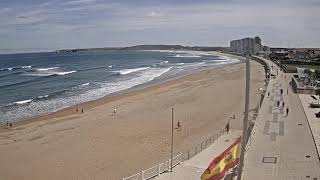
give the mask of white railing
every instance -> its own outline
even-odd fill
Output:
[[[122,179],[125,180],[148,180],[155,177],[160,175],[161,174],[170,170],[170,167],[171,161],[169,158],[169,160],[154,166],[148,169],[144,170],[140,173],[135,174],[131,176]],[[183,155],[184,154],[180,153],[172,158],[172,167],[174,167],[179,164],[183,161]]]
[[[141,173],[136,173],[138,174],[135,174],[125,178],[122,179],[124,180],[141,180]]]
[[[170,167],[170,160],[168,160],[164,162],[159,164],[159,172],[160,174],[165,172],[168,171],[169,171]]]
[[[185,160],[189,159],[202,151],[212,144],[220,137],[225,134],[226,130],[220,130],[213,135],[203,141],[201,141],[201,143],[190,149],[185,153],[180,153],[172,158],[172,168],[176,166]],[[124,180],[147,180],[155,177],[160,175],[161,174],[170,170],[171,160],[171,159],[170,159],[163,162],[148,169],[128,177],[121,179]]]
[[[154,166],[146,170],[142,171],[142,180],[145,180],[150,179],[159,175],[160,173],[160,168],[159,170],[160,165],[155,165],[157,166]]]

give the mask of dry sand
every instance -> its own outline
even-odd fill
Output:
[[[183,151],[223,128],[231,115],[236,114],[236,119],[231,121],[231,129],[240,129],[244,109],[245,63],[239,63],[206,70],[174,80],[140,90],[127,93],[114,97],[109,97],[80,105],[80,112],[75,113],[75,106],[53,114],[37,118],[31,121],[26,121],[10,130],[0,132],[0,179],[28,179],[32,180],[43,179],[55,180],[60,179],[119,179],[150,167],[170,157],[171,108],[174,107],[174,118],[182,122],[182,131],[175,131],[175,152]],[[256,108],[259,96],[258,89],[264,86],[264,70],[260,64],[252,62],[251,101],[250,108]],[[113,107],[117,107],[118,111],[116,116],[111,116]],[[85,112],[81,114],[81,107]]]

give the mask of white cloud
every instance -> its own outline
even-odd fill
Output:
[[[40,38],[31,39],[30,46],[35,46],[43,41],[47,44],[56,43],[54,38],[50,39],[46,37],[61,36],[60,41],[64,43],[66,48],[71,40],[67,37],[73,36],[72,44],[81,44],[86,38],[99,37],[109,37],[108,42],[112,46],[118,46],[122,42],[127,42],[131,44],[135,44],[139,42],[168,43],[181,43],[185,42],[197,44],[204,44],[227,45],[230,39],[251,35],[260,35],[265,38],[269,45],[281,45],[286,44],[311,46],[320,45],[320,37],[317,35],[320,28],[320,4],[317,6],[317,0],[309,0],[305,4],[295,0],[284,0],[280,1],[272,0],[258,3],[253,0],[242,0],[237,3],[203,3],[165,4],[140,6],[118,2],[87,0],[73,0],[65,2],[59,0],[52,3],[44,3],[40,6],[20,7],[22,8],[10,7],[0,9],[0,34],[0,39],[7,39],[7,42],[13,42],[16,25],[21,29],[20,34],[27,33]],[[32,32],[23,32],[24,27],[30,27],[34,27]],[[102,39],[96,38],[97,44],[103,44]],[[75,38],[76,35],[81,36],[82,42]],[[6,14],[10,14],[10,16],[2,16]],[[12,37],[11,41],[6,37]],[[121,35],[115,36],[120,33]]]
[[[82,4],[86,4],[96,2],[96,0],[72,0],[74,1],[69,1],[62,3],[65,5],[73,5]]]
[[[73,7],[69,8],[65,8],[62,10],[67,11],[71,11],[69,12],[76,11],[81,11],[87,9],[84,7]]]
[[[163,14],[158,12],[152,11],[152,12],[147,14],[148,17],[162,17],[163,15]]]

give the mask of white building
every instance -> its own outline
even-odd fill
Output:
[[[263,46],[261,45],[261,41],[260,37],[257,36],[253,38],[249,38],[249,37],[237,40],[234,40],[230,42],[230,47],[231,51],[242,54],[259,54],[262,49],[263,51]]]

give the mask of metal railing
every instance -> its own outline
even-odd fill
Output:
[[[170,170],[171,159],[170,159],[163,162],[148,169],[142,171],[138,173],[125,178],[122,179],[124,180],[148,180],[155,177],[160,175],[161,174]],[[174,167],[181,163],[183,161],[182,156],[184,154],[180,153],[172,158],[172,167]]]
[[[208,147],[212,144],[220,137],[226,132],[225,129],[219,131],[213,135],[210,136],[204,140],[200,143],[193,147],[188,149],[184,154],[183,152],[183,160],[187,160],[193,157]]]
[[[218,138],[222,136],[226,131],[224,129],[219,131],[215,134],[202,141],[202,142],[193,147],[193,148],[189,149],[184,153],[180,153],[173,157],[172,162],[172,167],[176,166],[182,162],[191,158],[205,149],[215,142]],[[159,164],[135,174],[125,178],[122,178],[122,180],[148,180],[160,175],[161,174],[170,170],[171,159],[169,159]]]

